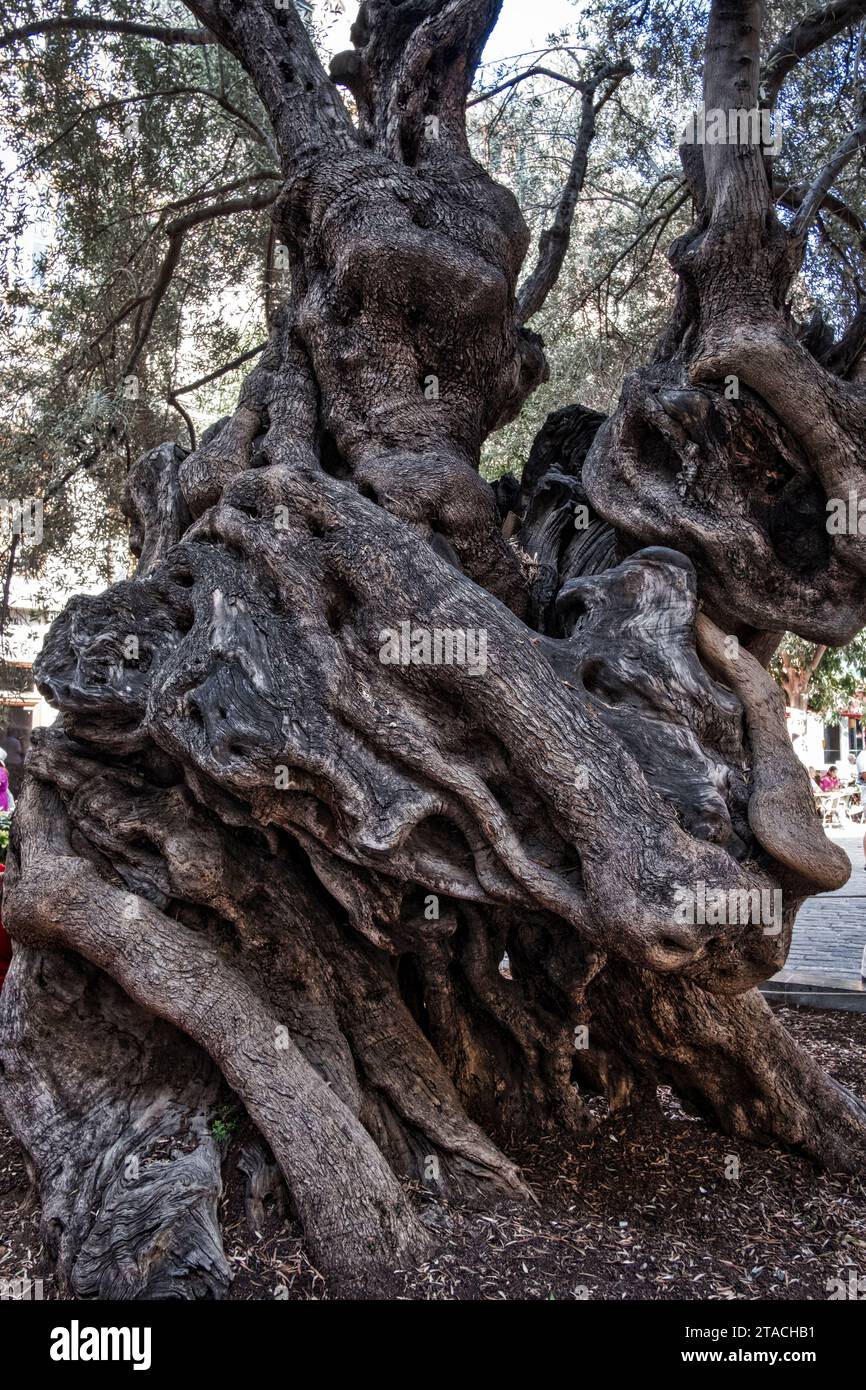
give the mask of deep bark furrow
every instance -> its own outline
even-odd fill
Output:
[[[126,491],[137,577],[71,603],[48,635],[36,672],[64,721],[34,738],[17,812],[3,908],[17,951],[0,1014],[5,1102],[41,1189],[45,1237],[65,1288],[85,1296],[221,1296],[229,1278],[216,1221],[220,1163],[208,1124],[222,1095],[243,1106],[259,1136],[244,1150],[251,1214],[282,1181],[315,1261],[345,1288],[370,1293],[431,1247],[416,1200],[526,1198],[505,1137],[590,1126],[589,1093],[618,1110],[668,1084],[737,1138],[793,1144],[824,1164],[863,1167],[866,1110],[799,1053],[752,988],[783,965],[798,905],[845,880],[848,862],[823,838],[807,777],[786,736],[783,705],[761,664],[784,627],[826,644],[845,640],[866,621],[863,538],[827,536],[826,497],[859,486],[866,408],[856,325],[841,339],[795,322],[788,304],[804,241],[777,218],[763,150],[734,142],[686,154],[698,220],[672,250],[678,299],[654,361],[630,377],[610,419],[574,406],[550,417],[518,481],[489,486],[478,473],[484,437],[515,414],[548,372],[541,340],[521,325],[560,264],[595,123],[591,96],[559,216],[520,306],[516,292],[530,235],[515,199],[470,158],[465,103],[499,0],[366,0],[333,74],[355,97],[357,126],[324,73],[297,11],[258,0],[190,0],[190,10],[248,70],[274,126],[285,181],[274,205],[274,238],[289,259],[286,293],[234,413],[208,430],[191,454],[166,444],[132,466]],[[758,101],[758,0],[714,0],[704,70],[708,106]],[[678,899],[698,888],[727,900],[782,893],[779,919],[682,917]],[[97,1038],[118,1062],[109,1076]],[[70,1136],[61,1162],[53,1135]]]

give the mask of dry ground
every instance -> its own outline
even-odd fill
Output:
[[[459,1207],[425,1209],[441,1235],[439,1252],[426,1266],[397,1273],[392,1296],[413,1299],[827,1299],[829,1280],[852,1271],[866,1276],[866,1180],[819,1173],[806,1160],[778,1149],[763,1149],[727,1139],[684,1112],[670,1095],[662,1095],[664,1117],[627,1118],[603,1125],[594,1137],[574,1144],[551,1138],[515,1153],[539,1199],[538,1207],[508,1204],[485,1214]],[[319,1299],[328,1296],[325,1281],[306,1258],[296,1231],[283,1220],[271,1215],[258,1235],[247,1230],[239,1189],[229,1182],[224,1213],[227,1252],[235,1272],[232,1299]],[[41,1257],[35,1206],[30,1197],[22,1155],[0,1118],[0,1279],[38,1271]],[[866,1015],[780,1008],[787,1028],[842,1082],[866,1097]],[[227,1141],[234,1148],[243,1138],[240,1131]],[[52,1280],[45,1279],[45,1296],[52,1297]]]

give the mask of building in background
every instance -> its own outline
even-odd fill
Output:
[[[54,724],[59,712],[45,700],[35,686],[33,664],[51,624],[75,594],[100,594],[111,581],[125,577],[125,558],[119,546],[113,573],[102,578],[94,574],[89,582],[81,584],[65,566],[48,561],[40,578],[13,576],[8,618],[0,635],[0,745],[7,751],[7,763],[13,795],[19,790],[24,759],[33,730]]]
[[[845,771],[850,753],[858,754],[864,748],[864,698],[859,694],[851,699],[846,708],[830,716],[820,715],[816,712],[786,707],[786,717],[788,732],[798,756],[808,768],[822,769],[835,764]]]
[[[46,607],[43,584],[38,580],[14,578],[10,593],[10,609],[7,623],[0,639],[0,745],[7,751],[7,763],[13,795],[19,790],[24,759],[33,729],[53,724],[58,714],[44,699],[35,687],[32,666],[50,625],[66,601],[52,600]]]

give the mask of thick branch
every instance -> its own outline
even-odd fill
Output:
[[[866,115],[864,115],[853,130],[837,149],[822,169],[804,195],[801,205],[791,224],[790,233],[793,240],[803,239],[835,180],[843,169],[866,143]]]
[[[633,72],[632,64],[624,62],[604,67],[581,86],[581,120],[569,174],[562,191],[553,223],[541,234],[537,265],[520,290],[517,303],[517,321],[522,324],[538,312],[558,278],[568,249],[577,201],[584,184],[590,148],[596,131],[595,115],[626,75]],[[611,80],[611,85],[600,101],[596,103],[595,94],[600,84]]]
[[[234,54],[250,76],[273,124],[284,165],[301,149],[352,148],[356,142],[351,120],[337,91],[323,69],[310,36],[295,7],[276,8],[267,0],[246,0],[241,7],[233,0],[189,0],[188,8],[212,30],[224,47]]]
[[[191,29],[144,24],[132,21],[106,19],[96,16],[75,15],[30,23],[0,34],[0,49],[40,35],[62,32],[84,32],[113,33],[154,39],[167,45],[204,45],[216,42],[215,36],[205,28]]]
[[[809,13],[775,43],[761,71],[759,92],[762,107],[772,108],[788,75],[803,58],[866,15],[866,0],[833,0],[833,2]]]
[[[820,207],[828,212],[858,235],[866,246],[866,223],[838,196],[828,191],[823,197]],[[808,186],[800,184],[790,184],[787,180],[773,179],[773,197],[776,202],[794,211],[801,209],[808,192]]]
[[[754,111],[757,105],[759,70],[759,50],[762,8],[761,0],[713,0],[707,34],[704,69],[704,106],[707,111]],[[708,204],[715,222],[736,220],[742,236],[747,236],[751,227],[765,217],[769,193],[760,144],[748,142],[743,135],[743,143],[704,143],[702,149],[706,179]]]
[[[350,88],[356,100],[362,139],[390,157],[414,165],[422,153],[449,151],[469,155],[465,122],[467,99],[482,50],[499,14],[502,0],[421,0],[411,5],[394,6],[389,0],[366,0],[352,29],[354,50],[336,56],[331,65],[332,76]],[[431,118],[435,119],[435,133],[430,132]]]

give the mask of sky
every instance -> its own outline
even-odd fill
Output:
[[[485,51],[484,62],[493,62],[530,50],[544,47],[548,34],[573,24],[579,8],[569,0],[504,0],[501,16]],[[329,44],[335,52],[350,46],[349,31],[358,7],[354,0],[344,0],[346,15],[335,27]]]
[[[548,34],[573,25],[580,9],[568,0],[504,0],[501,15],[485,51],[484,62],[494,61],[530,50],[544,47]]]

